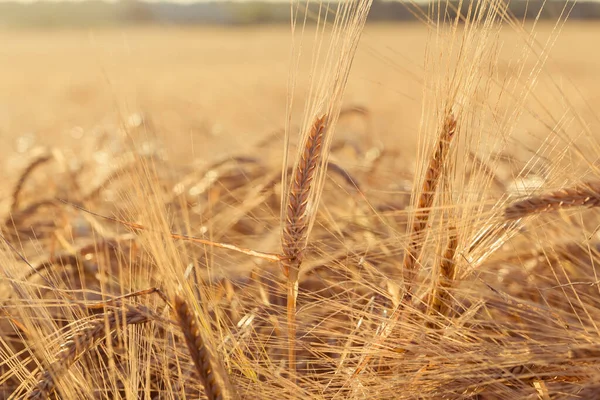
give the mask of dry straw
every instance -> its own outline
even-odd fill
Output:
[[[139,306],[127,306],[124,311],[117,311],[104,314],[103,317],[90,323],[88,326],[76,332],[72,335],[61,345],[61,349],[56,355],[56,360],[46,369],[39,374],[38,382],[34,389],[25,397],[30,400],[46,399],[54,391],[58,381],[66,372],[82,355],[88,351],[99,341],[104,338],[107,334],[116,330],[120,324],[131,325],[142,324],[158,318],[155,314],[145,307]]]

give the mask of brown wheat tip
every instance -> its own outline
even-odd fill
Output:
[[[565,188],[537,196],[533,196],[528,198],[511,204],[505,210],[505,218],[509,220],[518,219],[533,214],[546,212],[575,207],[598,207],[600,204],[600,181],[595,181],[578,184],[572,187]]]
[[[61,346],[61,348],[56,355],[56,360],[45,370],[40,373],[37,384],[33,390],[27,395],[26,399],[33,400],[46,399],[54,390],[58,380],[68,369],[72,365],[86,352],[109,333],[117,329],[120,323],[131,325],[146,323],[152,319],[158,319],[159,317],[148,309],[141,306],[128,306],[125,310],[108,313],[103,315],[98,319],[93,321],[86,327],[71,335]]]
[[[232,385],[224,368],[216,358],[216,353],[211,347],[210,343],[205,338],[204,332],[200,328],[196,316],[190,309],[186,301],[181,296],[175,296],[174,303],[174,309],[177,315],[179,325],[184,335],[189,352],[204,387],[205,393],[209,400],[220,400],[237,399],[238,397]]]

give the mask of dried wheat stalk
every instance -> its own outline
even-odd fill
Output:
[[[56,360],[45,370],[40,373],[37,384],[33,390],[25,397],[30,400],[46,399],[54,391],[57,381],[67,370],[72,365],[86,352],[109,333],[117,329],[120,323],[128,325],[140,324],[148,322],[153,319],[160,319],[157,315],[148,309],[142,306],[128,306],[122,311],[117,311],[105,314],[71,336],[61,345],[61,349],[56,355]]]
[[[52,199],[44,199],[33,203],[22,209],[15,209],[15,211],[10,213],[5,219],[4,224],[8,229],[12,229],[17,232],[22,225],[29,230],[33,229],[32,228],[31,224],[22,224],[22,222],[37,213],[40,209],[47,208],[58,208],[58,204]]]
[[[49,161],[53,158],[51,154],[46,154],[38,157],[33,160],[27,167],[23,172],[20,177],[16,184],[12,194],[11,213],[13,213],[17,211],[19,207],[19,200],[20,194],[24,186],[26,181],[31,174],[36,168]]]
[[[593,181],[579,184],[575,186],[561,189],[537,196],[533,196],[528,198],[511,204],[505,210],[505,218],[509,220],[518,219],[532,214],[553,211],[574,207],[598,207],[600,204],[600,181]]]
[[[285,218],[282,236],[282,268],[288,279],[287,308],[288,336],[288,351],[290,376],[294,380],[296,359],[295,354],[295,335],[296,329],[295,324],[296,302],[298,291],[298,278],[308,235],[310,220],[308,209],[308,203],[313,193],[313,183],[322,154],[322,147],[327,125],[327,117],[324,115],[316,119],[311,128],[302,152],[295,167],[288,195],[285,212]]]
[[[455,262],[454,260],[458,244],[458,239],[455,228],[451,227],[449,230],[449,238],[447,246],[439,266],[439,281],[432,292],[428,309],[428,315],[435,315],[448,316],[450,296],[447,289],[451,288],[456,276]],[[435,324],[428,324],[429,327],[433,327]]]
[[[181,296],[175,296],[174,301],[174,309],[177,315],[178,321],[185,338],[187,346],[199,376],[204,386],[205,393],[209,400],[218,400],[237,399],[238,397],[234,388],[231,384],[227,373],[224,368],[216,357],[216,352],[211,348],[210,343],[204,339],[205,336],[198,323],[196,316],[190,309],[186,301]]]

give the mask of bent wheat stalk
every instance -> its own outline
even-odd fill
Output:
[[[310,220],[308,207],[313,189],[313,183],[317,169],[321,161],[323,140],[327,129],[327,115],[316,118],[312,126],[300,156],[295,167],[287,199],[285,213],[285,220],[282,235],[282,256],[281,263],[283,271],[288,280],[287,305],[288,339],[288,352],[290,375],[294,379],[296,362],[295,351],[295,337],[296,329],[295,324],[296,302],[298,291],[298,278],[309,231]]]
[[[235,389],[231,384],[225,369],[218,360],[215,352],[210,346],[210,342],[205,340],[205,336],[199,326],[196,316],[190,309],[186,301],[181,297],[176,295],[174,301],[174,309],[177,315],[178,323],[184,335],[189,352],[204,387],[205,394],[209,400],[226,400],[238,398]]]
[[[26,168],[21,175],[13,190],[11,208],[10,207],[11,213],[15,213],[19,209],[20,201],[20,195],[25,184],[28,178],[35,169],[40,166],[53,159],[53,157],[51,153],[48,154],[44,154],[34,159]]]
[[[533,196],[528,198],[511,204],[505,210],[505,218],[509,220],[515,220],[533,214],[546,212],[575,207],[596,207],[600,206],[600,181],[580,183],[576,186],[564,188],[537,196]]]
[[[61,349],[56,355],[56,361],[51,364],[48,368],[40,373],[37,384],[33,390],[26,396],[26,399],[33,400],[46,399],[54,390],[58,380],[68,369],[72,365],[85,353],[108,334],[116,330],[120,323],[128,325],[142,324],[148,322],[153,319],[161,319],[158,315],[145,307],[141,306],[127,306],[125,310],[104,314],[104,317],[94,321],[88,326],[72,335],[61,345]]]

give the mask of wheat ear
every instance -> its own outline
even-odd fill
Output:
[[[68,369],[72,365],[86,352],[92,348],[97,342],[105,337],[109,333],[117,329],[120,323],[131,325],[146,323],[153,319],[160,319],[157,315],[148,309],[142,306],[128,306],[122,311],[117,311],[105,314],[99,319],[94,321],[84,328],[71,335],[61,346],[61,348],[56,355],[56,361],[51,364],[48,368],[40,373],[37,384],[33,390],[25,397],[30,400],[46,399],[54,391],[57,381]]]
[[[204,387],[205,394],[209,400],[222,400],[237,399],[238,397],[234,388],[231,384],[225,369],[221,364],[216,357],[216,353],[211,347],[198,323],[196,315],[190,309],[186,301],[181,297],[176,295],[174,301],[174,309],[177,315],[178,323],[184,335],[189,352]]]
[[[388,321],[384,325],[377,335],[374,345],[379,347],[391,333],[393,327],[400,318],[402,311],[412,300],[412,284],[414,280],[418,263],[423,246],[422,234],[426,230],[438,185],[449,150],[451,142],[456,133],[457,121],[452,112],[447,112],[433,155],[429,162],[418,200],[417,211],[409,232],[409,244],[404,254],[402,271],[404,276],[405,291],[400,304],[394,310]],[[355,369],[353,376],[357,375],[363,370],[372,357],[368,353]]]
[[[294,171],[286,204],[284,225],[282,235],[282,268],[288,280],[287,302],[288,342],[288,356],[290,375],[294,380],[296,364],[295,343],[296,328],[295,324],[296,304],[298,289],[298,278],[308,235],[310,220],[308,204],[313,192],[313,183],[322,154],[322,146],[327,124],[327,116],[321,116],[315,120],[308,135],[301,155],[298,159]]]
[[[600,181],[593,181],[579,184],[572,187],[565,188],[537,196],[533,196],[528,198],[511,204],[505,210],[505,218],[509,220],[518,219],[532,214],[553,211],[561,209],[576,207],[596,207],[600,206]]]
[[[428,315],[435,315],[448,316],[450,296],[448,291],[452,286],[456,275],[455,260],[454,260],[458,244],[458,239],[455,228],[451,227],[449,230],[449,238],[447,246],[439,266],[439,280],[432,293],[430,299],[430,303],[428,309]],[[428,327],[433,327],[435,324],[428,323]]]
[[[435,151],[429,162],[418,200],[417,211],[413,221],[409,235],[409,244],[407,249],[404,254],[402,266],[405,279],[405,303],[412,298],[412,284],[414,280],[416,269],[424,243],[422,235],[426,230],[439,181],[442,174],[443,167],[449,151],[451,140],[455,136],[456,126],[456,120],[450,112],[446,117],[436,147]]]

